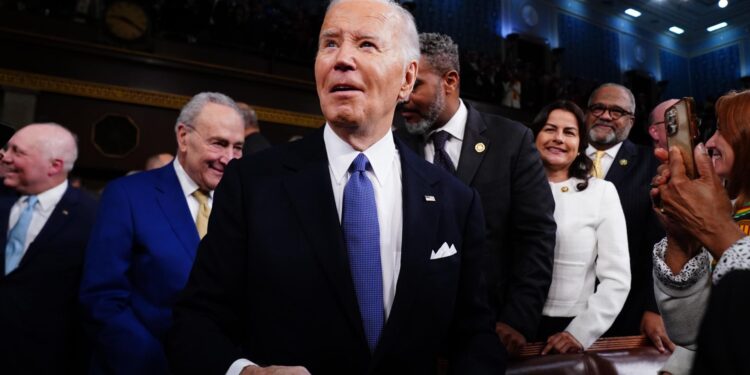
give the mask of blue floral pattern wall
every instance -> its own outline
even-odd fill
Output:
[[[709,52],[705,54],[694,57],[690,60],[690,73],[692,80],[692,86],[694,95],[697,101],[702,101],[709,97],[715,99],[728,91],[741,88],[740,77],[740,55],[739,46],[737,44]]]
[[[558,34],[560,46],[564,46],[563,71],[567,74],[601,82],[621,82],[619,55],[619,39],[617,33],[592,24],[576,17],[561,13],[558,17]]]
[[[689,63],[687,58],[669,52],[661,49],[659,56],[662,80],[668,80],[669,84],[660,99],[665,100],[669,98],[679,98],[691,95],[689,69]]]

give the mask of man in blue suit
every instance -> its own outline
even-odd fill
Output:
[[[503,374],[505,353],[495,332],[480,269],[485,228],[478,194],[450,175],[420,158],[392,136],[391,127],[397,101],[406,100],[414,85],[420,53],[416,27],[410,13],[391,0],[344,0],[331,2],[322,25],[315,68],[317,90],[326,125],[301,141],[285,144],[230,164],[217,191],[208,234],[201,243],[186,290],[175,308],[175,322],[166,344],[172,371],[179,374],[435,374],[439,355],[447,359],[452,374]]]
[[[192,266],[199,239],[204,235],[214,190],[230,160],[241,157],[243,137],[243,121],[236,103],[227,96],[217,93],[201,93],[192,98],[182,109],[175,127],[178,149],[175,161],[161,168],[121,178],[109,184],[102,195],[99,212],[87,251],[80,296],[94,344],[92,373],[142,374],[167,374],[168,370],[161,342],[171,323],[172,307],[179,291],[183,289]]]
[[[77,157],[77,148],[74,136],[65,128],[57,124],[30,124],[20,129],[10,140],[2,160],[5,173],[4,184],[17,194],[0,197],[0,240],[5,252],[0,258],[0,373],[8,375],[56,373],[61,374],[80,374],[85,371],[86,352],[77,301],[77,295],[86,244],[95,218],[96,201],[85,193],[70,186],[67,179]]]

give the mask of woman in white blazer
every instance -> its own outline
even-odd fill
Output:
[[[581,108],[569,101],[557,101],[542,109],[532,124],[537,146],[551,187],[556,206],[554,215],[557,224],[556,241],[552,281],[544,308],[536,340],[547,342],[541,354],[578,352],[588,348],[611,326],[624,304],[630,289],[631,277],[625,219],[617,192],[613,184],[602,179],[591,177],[592,163],[585,153],[588,142]]]

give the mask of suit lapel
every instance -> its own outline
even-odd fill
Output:
[[[327,277],[341,304],[349,323],[361,339],[362,344],[366,347],[366,341],[355,293],[346,250],[333,195],[326,152],[321,130],[293,144],[284,162],[285,167],[293,171],[285,180],[283,184],[296,214],[299,218],[300,226],[309,242],[310,248]]]
[[[195,224],[193,221],[173,165],[171,163],[166,166],[159,169],[156,175],[156,198],[159,206],[175,235],[179,239],[183,246],[183,250],[187,253],[191,260],[195,259],[198,244],[200,240]]]
[[[402,175],[403,209],[402,250],[401,266],[397,283],[396,293],[389,317],[383,332],[375,354],[375,362],[383,355],[393,340],[398,340],[399,330],[407,323],[413,303],[423,286],[424,275],[428,267],[432,250],[429,246],[437,235],[442,196],[439,195],[438,183],[439,178],[424,170],[424,162],[415,154],[406,149],[406,145],[396,139],[400,155]],[[433,196],[437,201],[427,201],[426,196]]]
[[[486,153],[486,149],[490,146],[490,139],[481,134],[487,129],[485,124],[477,111],[467,104],[468,114],[457,171],[457,177],[467,185],[470,185]],[[481,153],[476,150],[476,146],[480,143],[484,145]]]
[[[611,182],[617,187],[622,181],[638,163],[638,155],[634,145],[629,140],[625,140],[617,154],[605,178],[607,180]]]
[[[71,213],[75,210],[79,200],[79,196],[80,192],[70,187],[68,187],[43,227],[37,236],[28,248],[21,260],[18,267],[20,269],[38,254],[40,247],[47,242],[51,241],[61,230],[65,229],[66,225],[71,218]],[[6,217],[6,227],[8,219]]]

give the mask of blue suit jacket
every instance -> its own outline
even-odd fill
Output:
[[[84,252],[94,220],[96,209],[96,201],[87,194],[70,186],[66,191],[36,238],[29,246],[17,268],[7,275],[0,271],[0,374],[41,374],[45,373],[80,374],[85,364],[85,352],[82,327],[76,298],[79,285]],[[0,246],[5,247],[10,209],[19,196],[14,195],[0,198]],[[5,257],[0,255],[0,270],[4,270]]]
[[[80,293],[80,298],[94,343],[93,373],[152,374],[166,374],[167,369],[161,341],[171,322],[171,309],[178,293],[185,285],[194,259],[199,237],[173,166],[170,164],[162,168],[117,179],[109,184],[102,195],[97,219],[86,254],[84,273]]]
[[[367,347],[332,189],[322,130],[297,141],[230,163],[217,190],[207,235],[201,243],[188,286],[175,309],[175,324],[166,343],[175,374],[223,374],[234,360],[244,357],[263,365],[302,365],[314,374],[435,374],[438,353],[450,359],[456,374],[500,374],[504,372],[504,351],[494,330],[494,320],[487,304],[480,268],[484,227],[478,194],[453,177],[418,157],[400,142],[396,142],[401,158],[403,206],[402,252],[401,267],[391,311],[374,354]],[[456,245],[457,255],[431,261],[431,253],[445,243]]]

